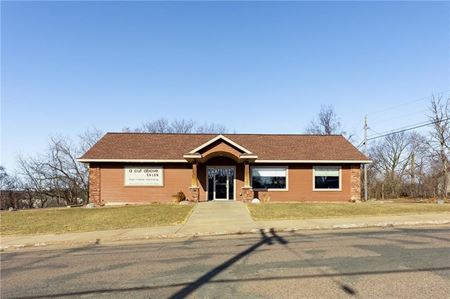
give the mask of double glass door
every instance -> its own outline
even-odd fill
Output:
[[[234,200],[234,188],[235,168],[228,166],[212,166],[207,168],[208,184],[208,200]]]

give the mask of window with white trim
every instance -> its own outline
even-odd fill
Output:
[[[252,189],[268,189],[287,190],[287,167],[252,167]]]
[[[340,190],[341,186],[340,187],[341,181],[340,183],[341,166],[314,166],[314,190]]]

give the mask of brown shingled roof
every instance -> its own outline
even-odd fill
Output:
[[[222,134],[227,138],[258,155],[258,160],[318,160],[360,161],[368,159],[345,138],[340,135],[313,135],[263,134]],[[118,160],[182,160],[185,154],[214,138],[218,134],[164,134],[142,133],[108,133],[100,140],[79,159],[84,160],[111,159]]]

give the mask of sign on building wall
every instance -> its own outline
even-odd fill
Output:
[[[125,186],[163,186],[163,168],[160,166],[125,166]]]

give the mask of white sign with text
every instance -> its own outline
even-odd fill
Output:
[[[163,168],[160,166],[125,166],[125,186],[163,186]]]

